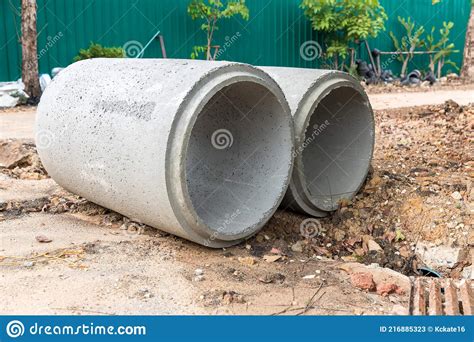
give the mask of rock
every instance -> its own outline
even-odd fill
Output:
[[[450,99],[446,101],[445,100],[444,108],[445,112],[449,114],[450,113],[461,113],[463,110],[461,106],[458,103],[451,99]]]
[[[359,273],[355,273],[351,274],[351,281],[352,285],[362,290],[372,291],[375,290],[376,286],[374,282],[372,274],[365,272],[357,272]]]
[[[243,304],[245,303],[245,301],[244,297],[236,292],[232,291],[227,291],[223,293],[222,300],[222,304],[227,305],[234,303]]]
[[[51,73],[51,77],[53,78],[57,76],[62,70],[63,70],[65,69],[60,67],[56,67],[52,69]]]
[[[40,243],[48,243],[52,242],[52,239],[49,238],[43,235],[37,235],[35,239]]]
[[[446,77],[441,77],[440,79],[439,77],[439,82],[442,83],[446,83],[448,80],[448,78]]]
[[[146,299],[148,299],[154,297],[153,293],[151,293],[149,289],[144,288],[137,290],[137,295]]]
[[[402,246],[399,250],[400,255],[405,258],[409,258],[411,255],[411,253],[408,247],[406,246]]]
[[[435,246],[435,245],[422,242],[418,242],[415,248],[415,252],[420,258],[423,263],[427,266],[435,269],[440,267],[444,267],[453,268],[460,260],[462,248],[458,248],[443,246]]]
[[[8,169],[13,169],[18,166],[27,162],[31,156],[32,152],[26,148],[22,141],[18,140],[19,141],[4,141],[0,143],[0,167],[4,167]]]
[[[367,244],[369,251],[382,251],[382,249],[378,243],[377,243],[373,240],[369,240]]]
[[[204,274],[204,271],[201,269],[196,269],[194,273],[196,276],[200,276]]]
[[[383,268],[377,265],[366,266],[366,265],[359,263],[346,263],[339,266],[340,269],[346,272],[351,275],[357,273],[368,273],[372,275],[373,279],[376,284],[391,283],[397,285],[406,294],[410,293],[411,284],[410,279],[406,276],[391,269],[387,268]]]
[[[0,97],[0,108],[11,108],[15,107],[18,103],[20,99],[18,97],[14,97],[8,94],[1,94]]]
[[[390,294],[395,293],[403,295],[404,293],[403,289],[402,289],[397,285],[393,283],[381,283],[377,285],[377,293],[382,296],[387,296]]]
[[[314,274],[310,274],[312,275],[307,275],[302,278],[302,279],[307,280],[313,279],[317,276]]]
[[[198,275],[194,277],[193,280],[195,282],[199,282],[204,280],[204,276],[202,275]]]
[[[464,279],[473,280],[474,280],[474,275],[473,268],[474,268],[472,264],[471,266],[465,267],[462,272],[462,276]]]
[[[297,242],[291,246],[291,250],[294,252],[299,252],[299,253],[303,252],[303,243],[301,240]]]
[[[453,199],[457,200],[461,200],[463,198],[461,194],[459,193],[461,192],[456,191],[452,193],[451,196]]]
[[[447,75],[446,74],[446,78],[449,80],[454,80],[459,78],[459,75],[455,73],[451,73]]]
[[[23,264],[24,267],[29,268],[33,267],[34,266],[34,262],[30,261],[25,261]]]
[[[401,316],[402,315],[407,316],[405,315],[410,315],[410,310],[408,306],[404,306],[399,304],[395,305],[394,305],[391,311],[393,315]]]
[[[274,283],[282,284],[286,278],[283,274],[279,273],[274,273],[276,274],[268,274],[264,276],[259,278],[258,280],[263,283],[267,284]]]
[[[424,81],[421,83],[421,87],[427,87],[431,86],[431,82],[429,81]]]

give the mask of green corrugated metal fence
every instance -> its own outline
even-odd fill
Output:
[[[193,46],[203,44],[205,37],[198,24],[190,19],[186,11],[189,0],[38,0],[38,52],[40,59],[40,72],[49,72],[53,67],[69,65],[80,48],[85,48],[93,41],[108,46],[124,46],[127,42],[136,41],[143,45],[160,29],[164,37],[169,58],[189,58]],[[304,67],[319,67],[319,60],[312,61],[301,58],[300,48],[303,43],[309,40],[319,40],[299,6],[301,0],[246,0],[250,11],[250,21],[234,18],[222,22],[216,36],[215,44],[226,46],[219,59],[239,61],[253,64]],[[430,0],[381,0],[390,18],[386,25],[387,31],[371,42],[371,46],[386,51],[394,50],[393,45],[388,33],[391,29],[401,38],[404,33],[397,21],[397,16],[411,16],[416,22],[426,26],[429,31],[433,25],[440,28],[443,21],[455,21],[452,38],[458,50],[463,50],[466,25],[469,17],[471,0],[444,0],[433,7]],[[19,42],[20,0],[0,0],[0,81],[19,79],[21,73],[21,46]],[[145,57],[162,57],[158,41],[154,41],[145,53]],[[414,59],[414,66],[426,66],[421,56]],[[462,61],[462,52],[454,56],[453,60],[460,66]],[[398,63],[394,63],[392,68],[398,71]]]

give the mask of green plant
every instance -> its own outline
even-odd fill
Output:
[[[126,57],[124,49],[120,47],[103,47],[102,45],[95,43],[91,43],[88,49],[81,49],[78,55],[74,59],[75,62],[87,59],[96,58],[122,58]]]
[[[359,80],[362,80],[361,76],[359,74],[357,65],[353,65],[351,66],[347,66],[345,67],[345,71],[355,78]]]
[[[406,72],[408,67],[408,63],[413,59],[415,50],[419,47],[423,47],[425,43],[423,39],[421,38],[425,30],[423,26],[416,27],[416,23],[409,18],[405,19],[401,17],[398,17],[398,20],[403,27],[404,27],[406,31],[406,35],[399,41],[395,35],[391,30],[390,34],[396,50],[399,52],[403,52],[403,54],[400,53],[397,57],[398,60],[402,62],[401,77],[406,76]]]
[[[327,47],[326,55],[330,58],[334,58],[336,68],[344,69],[344,62],[351,50],[350,45],[352,43],[358,44],[360,40],[364,40],[370,37],[376,38],[380,31],[385,30],[385,23],[387,16],[384,9],[380,4],[378,0],[303,0],[300,6],[304,11],[307,18],[311,21],[313,29],[324,33],[324,41]],[[351,53],[351,68],[354,64],[354,53]],[[339,67],[339,58],[343,60]]]
[[[448,64],[452,66],[457,70],[459,70],[458,66],[448,57],[453,53],[457,53],[460,51],[455,49],[454,43],[451,43],[449,38],[451,30],[454,26],[454,22],[443,22],[443,28],[439,29],[440,39],[436,42],[435,34],[436,28],[432,27],[430,34],[426,36],[426,47],[428,52],[430,52],[429,56],[430,60],[429,69],[434,73],[437,66],[437,77],[440,78],[442,74],[442,70],[445,65]]]
[[[245,3],[245,0],[235,0],[227,2],[226,6],[219,0],[192,0],[188,6],[187,11],[193,20],[202,19],[203,23],[200,28],[206,32],[207,40],[207,44],[194,47],[191,56],[193,59],[198,58],[201,53],[205,53],[207,61],[215,59],[218,50],[218,46],[213,46],[212,42],[215,33],[218,29],[217,23],[224,18],[230,18],[236,15],[240,15],[244,20],[248,20],[249,16],[249,11]],[[212,48],[215,48],[215,53],[212,55]]]

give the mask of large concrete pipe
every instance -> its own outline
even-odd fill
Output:
[[[291,175],[294,141],[291,113],[281,89],[266,73],[250,66],[236,63],[174,60],[97,59],[75,63],[60,73],[46,90],[38,107],[37,128],[38,151],[45,168],[54,180],[68,190],[138,221],[201,244],[213,247],[230,246],[257,232],[269,219],[283,199]]]
[[[336,210],[342,200],[353,198],[361,187],[367,175],[373,154],[375,130],[373,112],[367,96],[359,82],[348,74],[336,71],[270,67],[261,67],[274,78],[283,90],[289,103],[294,118],[296,141],[294,169],[288,192],[283,203],[284,207],[318,217],[326,216],[330,211]]]

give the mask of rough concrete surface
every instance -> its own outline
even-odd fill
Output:
[[[289,102],[295,124],[296,143],[294,169],[288,192],[282,207],[288,207],[313,216],[326,216],[328,212],[335,210],[339,207],[341,201],[350,201],[359,190],[367,175],[373,154],[375,133],[374,116],[366,94],[359,81],[345,73],[325,70],[302,69],[271,67],[261,67],[265,71],[277,81],[282,88]]]
[[[37,128],[37,143],[39,155],[50,176],[61,186],[94,202],[139,221],[206,246],[221,247],[235,244],[260,230],[276,210],[286,190],[292,167],[293,133],[291,116],[284,96],[277,84],[266,73],[247,65],[230,62],[214,62],[164,59],[95,59],[76,63],[63,70],[47,88],[38,107]]]

